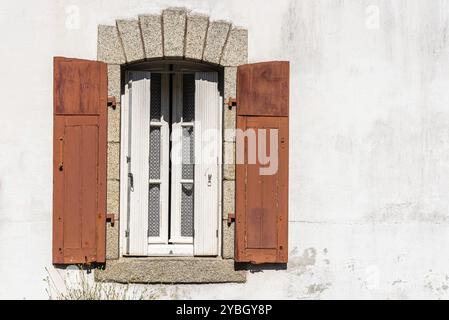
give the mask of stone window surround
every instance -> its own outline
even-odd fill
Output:
[[[224,86],[224,100],[236,96],[236,72],[238,66],[247,63],[248,31],[225,21],[210,21],[208,16],[188,11],[184,8],[168,8],[160,14],[139,15],[137,19],[125,20],[117,20],[115,26],[98,25],[97,60],[108,64],[108,95],[117,97],[117,109],[108,108],[108,160],[107,183],[107,211],[116,215],[114,225],[108,222],[106,236],[106,255],[107,261],[105,270],[96,270],[95,277],[98,281],[149,283],[205,283],[246,282],[246,271],[236,270],[234,263],[234,223],[228,225],[227,214],[235,212],[235,164],[235,136],[226,133],[223,138],[223,154],[224,162],[222,188],[222,245],[220,258],[201,258],[197,257],[187,258],[121,258],[119,252],[119,223],[118,219],[119,207],[120,150],[120,113],[121,67],[133,63],[148,60],[173,59],[201,62],[218,66],[223,68]],[[223,129],[236,129],[236,108],[223,107]]]

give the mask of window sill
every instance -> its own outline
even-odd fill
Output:
[[[174,257],[150,257],[148,258],[122,258],[118,260],[112,260],[108,261],[104,270],[95,269],[95,280],[101,282],[134,283],[157,284],[184,284],[207,283],[242,283],[246,282],[246,271],[236,271],[234,267],[234,260],[214,258]]]

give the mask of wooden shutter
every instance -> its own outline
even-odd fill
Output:
[[[289,108],[289,62],[263,62],[265,63],[249,64],[238,67],[237,82],[237,126],[238,132],[246,132],[250,129],[256,133],[264,129],[267,138],[266,143],[267,155],[272,155],[276,150],[270,150],[270,139],[277,139],[277,155],[278,162],[277,171],[270,175],[263,175],[260,170],[264,166],[257,155],[255,162],[249,161],[251,157],[248,152],[254,152],[258,155],[260,145],[260,134],[256,134],[254,140],[255,144],[254,148],[250,148],[248,144],[250,138],[240,139],[237,134],[236,195],[236,237],[235,258],[237,262],[265,263],[286,263],[288,259],[288,140],[289,122],[288,118]],[[244,156],[244,162],[238,163],[240,151]]]
[[[55,57],[54,62],[54,123],[53,146],[53,264],[76,264],[80,263],[105,262],[105,234],[106,200],[107,132],[107,72],[106,65],[101,62]]]
[[[128,228],[129,233],[128,240],[129,241],[127,254],[137,256],[144,256],[148,254],[148,223],[149,161],[150,112],[151,74],[147,72],[134,71],[129,73],[129,97],[131,97],[130,110],[131,119],[130,120],[131,127],[130,134],[130,172],[131,174],[129,200],[129,215],[130,213]]]
[[[200,72],[195,74],[195,114],[196,120],[199,125],[195,128],[195,151],[194,214],[194,256],[216,256],[218,253],[218,212],[219,208],[218,187],[218,182],[221,177],[219,174],[219,163],[221,140],[221,116],[220,99],[218,89],[218,74],[215,72]]]

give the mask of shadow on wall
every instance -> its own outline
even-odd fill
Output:
[[[252,273],[262,272],[266,270],[287,270],[287,264],[272,263],[264,264],[258,264],[258,265],[247,263],[243,263],[235,262],[234,267],[236,271],[241,271],[243,270],[248,271]]]

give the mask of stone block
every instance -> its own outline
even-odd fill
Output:
[[[125,63],[125,58],[123,50],[119,36],[118,31],[116,26],[98,25],[97,50],[97,60],[105,62],[109,64],[121,64]]]

